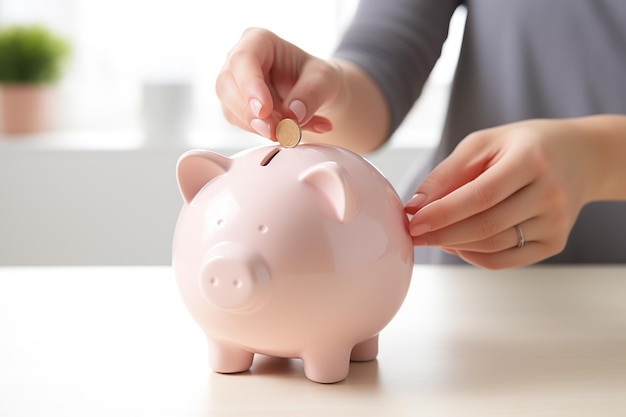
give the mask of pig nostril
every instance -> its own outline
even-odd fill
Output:
[[[237,288],[241,288],[242,286],[242,284],[240,280],[234,280],[233,282],[233,286]]]
[[[261,233],[266,233],[268,229],[266,225],[259,225],[258,230]]]
[[[213,286],[217,286],[219,283],[218,279],[216,277],[212,277],[209,279],[209,283]]]
[[[218,219],[216,223],[218,227],[220,227],[224,225],[224,219],[220,219],[222,218]]]

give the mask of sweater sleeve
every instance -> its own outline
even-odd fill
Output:
[[[386,100],[390,118],[389,136],[397,129],[421,93],[424,84],[441,53],[442,46],[447,36],[451,16],[462,1],[458,0],[361,0],[352,21],[335,51],[334,56],[354,63],[364,70],[378,86]]]

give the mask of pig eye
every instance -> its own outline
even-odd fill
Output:
[[[261,233],[266,233],[268,229],[269,228],[265,225],[262,224],[258,226],[258,231]]]

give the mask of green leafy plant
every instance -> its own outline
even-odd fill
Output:
[[[0,83],[10,84],[17,83],[22,84],[26,83],[43,84],[53,83],[61,77],[66,59],[69,55],[70,47],[68,41],[54,34],[44,26],[33,24],[31,25],[13,25],[0,28]]]

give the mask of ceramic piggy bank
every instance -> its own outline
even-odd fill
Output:
[[[302,359],[306,376],[315,382],[328,383],[340,381],[348,375],[350,360],[362,361],[375,359],[378,351],[378,334],[394,316],[404,300],[411,279],[413,256],[412,242],[408,232],[408,221],[399,198],[392,187],[376,168],[360,156],[340,148],[322,145],[300,145],[290,149],[272,145],[250,149],[229,157],[203,150],[188,151],[180,158],[177,167],[178,183],[185,203],[179,216],[173,241],[173,267],[182,300],[208,339],[210,367],[218,373],[234,373],[249,370],[255,353],[281,357]]]

